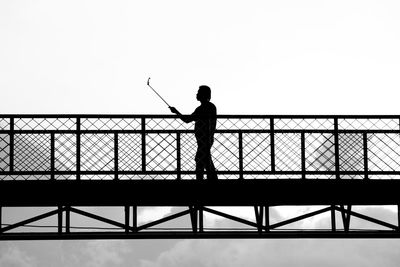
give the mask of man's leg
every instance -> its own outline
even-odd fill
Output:
[[[204,170],[205,165],[204,162],[204,153],[202,153],[201,149],[202,148],[198,146],[198,147],[195,158],[196,168],[196,180],[203,180]]]
[[[206,163],[205,167],[207,172],[207,179],[210,180],[214,180],[212,181],[218,180],[217,174],[216,173],[215,166],[214,166],[210,150],[208,150],[207,156]]]
[[[214,181],[218,180],[218,179],[213,161],[212,159],[211,150],[214,140],[212,136],[210,139],[210,142],[208,148],[208,156],[206,168],[207,170],[207,178],[210,180]]]

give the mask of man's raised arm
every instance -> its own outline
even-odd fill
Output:
[[[183,115],[174,107],[169,107],[170,111],[175,114],[178,115],[179,118],[186,123],[190,123],[190,122],[194,121],[194,116],[192,115]]]

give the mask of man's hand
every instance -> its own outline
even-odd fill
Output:
[[[178,110],[174,107],[169,107],[170,111],[175,114],[180,114]]]

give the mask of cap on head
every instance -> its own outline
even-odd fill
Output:
[[[198,93],[200,97],[201,95],[201,98],[206,98],[204,99],[210,100],[211,98],[211,91],[210,87],[205,85],[201,85],[199,88]]]

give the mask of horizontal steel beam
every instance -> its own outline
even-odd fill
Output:
[[[85,180],[77,181],[73,180],[21,181],[2,181],[0,188],[0,206],[56,206],[60,205],[73,206],[122,206],[126,205],[147,206],[187,206],[191,205],[212,206],[254,206],[268,204],[273,205],[396,205],[400,203],[400,195],[397,191],[400,187],[400,180],[343,180],[331,179],[327,180],[289,179],[261,179],[259,180],[221,180],[214,182],[190,180]]]
[[[345,119],[393,119],[400,118],[400,115],[378,115],[374,114],[356,115],[297,115],[279,114],[269,115],[251,114],[247,115],[239,114],[235,115],[229,114],[222,114],[216,116],[219,118],[272,118],[277,119],[281,118],[288,119],[330,119],[332,118]],[[0,118],[72,118],[70,119],[77,118],[176,118],[176,115],[154,114],[0,114]]]
[[[272,231],[268,232],[248,231],[206,231],[202,232],[176,231],[168,231],[162,232],[158,231],[134,232],[100,232],[82,233],[76,232],[57,234],[59,233],[10,233],[0,235],[0,240],[71,240],[94,239],[190,239],[275,239],[353,239],[357,238],[362,239],[387,239],[400,238],[400,233],[395,231],[350,231],[346,232],[336,230],[335,232],[329,231]]]

